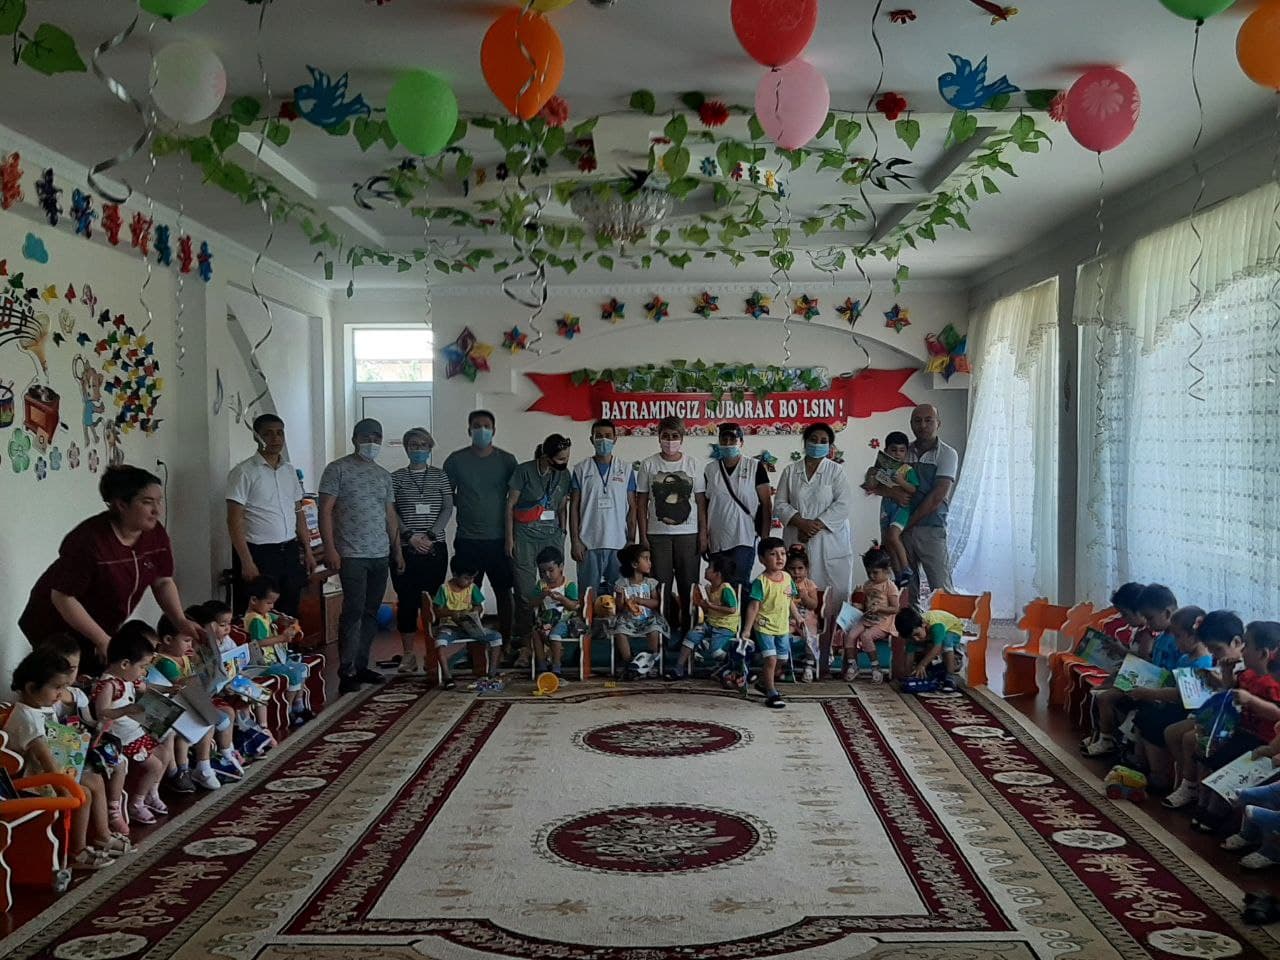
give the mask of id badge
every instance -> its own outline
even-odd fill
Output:
[[[415,515],[421,516],[430,515],[430,504],[418,503],[415,506]]]
[[[544,509],[541,513],[539,519],[544,522],[552,522],[556,521],[557,517],[556,511],[551,509]]]

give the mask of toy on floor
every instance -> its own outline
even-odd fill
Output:
[[[1125,765],[1116,765],[1108,772],[1103,781],[1107,797],[1112,800],[1127,799],[1136,803],[1144,802],[1147,796],[1148,781],[1145,775],[1139,771]]]
[[[927,666],[925,678],[909,677],[901,680],[899,684],[900,693],[915,695],[923,693],[944,692],[954,692],[957,684],[947,675],[945,663],[938,661]]]

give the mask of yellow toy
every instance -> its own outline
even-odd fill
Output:
[[[1127,766],[1117,765],[1110,770],[1103,780],[1107,797],[1112,800],[1127,799],[1136,803],[1142,803],[1147,797],[1148,780],[1143,773]]]

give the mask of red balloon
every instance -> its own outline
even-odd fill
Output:
[[[1072,85],[1066,97],[1067,125],[1074,138],[1088,150],[1100,153],[1114,149],[1127,140],[1136,126],[1140,111],[1140,95],[1135,82],[1124,72],[1110,66],[1091,69]]]
[[[732,25],[741,45],[749,55],[766,66],[779,67],[795,59],[802,53],[815,31],[818,13],[817,0],[732,0],[731,13]]]

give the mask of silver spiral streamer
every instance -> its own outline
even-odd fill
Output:
[[[1206,400],[1201,389],[1205,379],[1204,369],[1197,363],[1197,357],[1204,347],[1204,336],[1196,321],[1196,315],[1204,300],[1204,292],[1198,275],[1204,257],[1205,243],[1196,220],[1206,189],[1206,181],[1197,154],[1204,131],[1204,107],[1197,76],[1198,49],[1202,22],[1197,20],[1191,65],[1192,82],[1199,116],[1199,127],[1193,146],[1192,160],[1194,173],[1199,179],[1198,193],[1192,207],[1190,225],[1197,242],[1197,253],[1190,270],[1190,278],[1194,296],[1187,320],[1198,343],[1188,356],[1188,365],[1196,376],[1186,390],[1189,397],[1202,402]]]
[[[1273,208],[1273,229],[1278,240],[1271,259],[1271,267],[1277,274],[1269,295],[1273,308],[1273,318],[1269,330],[1270,347],[1267,360],[1268,382],[1274,386],[1280,373],[1280,340],[1276,337],[1280,330],[1280,190],[1278,190],[1276,202]],[[1276,107],[1274,124],[1275,148],[1273,155],[1272,178],[1273,185],[1280,189],[1280,91],[1276,97]]]
[[[874,88],[868,99],[865,111],[865,119],[874,144],[873,153],[866,171],[868,173],[877,166],[880,146],[878,131],[873,120],[874,105],[883,88],[886,70],[886,60],[883,46],[878,33],[878,27],[884,0],[877,0],[872,16],[870,34],[878,55],[879,65],[877,80]],[[859,181],[858,187],[860,200],[867,211],[870,219],[870,237],[874,237],[878,229],[878,216],[866,193],[866,177]],[[866,293],[863,305],[864,312],[870,308],[874,295],[874,285],[861,264],[862,258],[859,251],[855,256],[855,264],[866,285]]]
[[[184,339],[185,331],[183,320],[185,308],[184,297],[185,275],[179,267],[177,275],[176,314],[175,315],[175,367],[180,377],[185,375],[184,361],[186,351]],[[177,220],[174,232],[170,239],[171,245],[180,245],[183,234],[185,207],[185,198],[184,194],[185,178],[183,166],[179,163],[178,202]]]
[[[274,213],[263,190],[259,195],[260,207],[268,222],[268,236],[254,258],[250,273],[250,288],[266,314],[267,324],[265,332],[250,348],[248,359],[251,369],[260,382],[259,390],[246,406],[250,410],[270,393],[269,381],[258,357],[258,351],[271,338],[274,327],[274,315],[270,304],[257,286],[257,275],[259,267],[274,239],[275,223]],[[256,41],[256,58],[265,95],[263,127],[259,135],[250,177],[257,173],[269,126],[272,121],[270,110],[272,95],[270,80],[263,53],[263,40],[266,12],[270,4],[264,1],[259,8]]]
[[[1095,446],[1099,446],[1105,434],[1105,402],[1103,382],[1105,367],[1104,307],[1105,301],[1103,274],[1106,268],[1102,260],[1104,237],[1104,200],[1105,176],[1101,151],[1097,156],[1099,172],[1098,203],[1095,216],[1098,234],[1095,250],[1096,276],[1096,296],[1093,320],[1095,325],[1094,350],[1094,362],[1096,369],[1094,432]],[[1095,456],[1095,469],[1100,470],[1099,461]]]
[[[146,270],[146,274],[139,293],[139,301],[146,315],[146,320],[141,329],[144,334],[154,322],[154,314],[146,295],[148,289],[152,280],[153,264],[145,245],[139,245],[139,251]],[[148,232],[154,228],[155,212],[155,200],[150,186],[157,168],[157,158],[153,143],[148,150],[149,167],[143,183],[143,191],[147,206]],[[156,78],[153,72],[149,75],[147,115],[153,130],[156,122],[155,108],[151,104]],[[149,24],[147,34],[148,56],[150,62],[154,57],[154,31],[158,20],[154,17]]]
[[[90,67],[95,76],[112,96],[124,103],[137,113],[143,126],[142,132],[125,150],[93,165],[88,172],[87,180],[90,188],[106,202],[120,204],[127,202],[133,191],[127,181],[120,179],[126,191],[122,196],[117,195],[103,184],[98,175],[125,163],[133,157],[149,142],[154,132],[154,121],[141,102],[134,97],[122,83],[107,73],[99,62],[103,55],[121,46],[132,34],[137,25],[141,12],[140,0],[133,18],[123,30],[94,48],[91,57]]]

